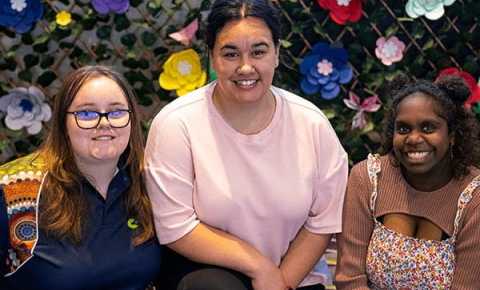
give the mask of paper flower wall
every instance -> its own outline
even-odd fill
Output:
[[[207,79],[207,73],[201,68],[200,58],[196,51],[192,49],[186,49],[172,54],[163,65],[164,71],[160,74],[159,83],[162,88],[166,90],[176,90],[177,95],[180,96],[184,95],[189,92],[204,85]]]
[[[130,5],[129,0],[92,0],[91,2],[94,9],[100,14],[107,14],[111,12],[118,14],[122,14],[126,12],[129,8]]]
[[[448,6],[453,4],[457,0],[408,0],[408,1],[405,7],[406,12],[409,17],[413,18],[417,18],[421,16],[425,16],[427,18],[431,20],[436,20],[442,17],[445,13],[444,6]]]
[[[454,75],[463,78],[468,87],[469,87],[471,94],[465,103],[466,106],[469,107],[475,103],[480,102],[480,86],[475,79],[471,74],[465,71],[459,69],[455,67],[449,67],[451,68],[442,69],[444,70],[440,71],[436,79],[437,79],[443,76],[450,75]]]
[[[322,8],[330,11],[329,15],[332,20],[336,23],[341,25],[345,25],[349,22],[355,22],[359,21],[362,15],[362,0],[317,0],[318,4]]]
[[[0,97],[0,112],[6,113],[5,124],[10,130],[19,130],[25,127],[29,134],[36,134],[40,132],[42,128],[42,123],[51,119],[51,109],[45,101],[45,95],[37,88],[32,86],[28,88],[19,87],[14,89],[8,94]]]
[[[380,37],[376,42],[376,47],[375,52],[376,56],[380,59],[383,64],[389,66],[396,62],[400,61],[403,57],[403,53],[406,47],[404,43],[395,36],[392,36],[387,39],[384,37]]]
[[[381,106],[381,102],[377,95],[372,96],[367,98],[361,102],[359,97],[355,93],[351,92],[349,94],[349,99],[345,99],[343,100],[346,106],[351,109],[357,111],[352,121],[352,129],[363,129],[367,124],[366,116],[365,112],[375,112],[379,110]]]
[[[344,48],[331,47],[326,43],[320,42],[313,46],[312,51],[308,54],[305,57],[300,65],[300,73],[304,76],[300,84],[302,91],[308,94],[313,94],[320,92],[322,98],[329,100],[334,98],[339,94],[340,90],[339,85],[348,83],[352,78],[353,75],[351,67],[347,64],[348,58],[347,52]]]
[[[38,0],[0,0],[0,25],[5,27],[10,28],[19,33],[24,33],[30,30],[35,23],[43,16],[43,10],[44,12],[43,4]]]

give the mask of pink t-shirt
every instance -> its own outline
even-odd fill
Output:
[[[174,242],[190,232],[200,222],[230,233],[247,242],[278,264],[302,226],[312,233],[336,233],[341,231],[342,206],[347,179],[348,159],[333,129],[321,111],[308,101],[279,88],[270,87],[276,99],[276,108],[271,124],[255,136],[241,134],[228,125],[213,105],[212,96],[214,82],[174,101],[164,107],[154,119],[149,134],[145,154],[147,187],[153,206],[155,225],[159,240],[163,244]]]

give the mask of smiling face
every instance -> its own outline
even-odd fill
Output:
[[[429,96],[419,92],[406,97],[398,104],[397,115],[395,121],[393,140],[393,150],[396,157],[402,166],[407,176],[423,175],[427,174],[431,176],[445,176],[451,172],[451,164],[449,151],[450,145],[453,141],[453,137],[450,136],[446,120],[437,114],[437,105],[433,99]]]
[[[106,118],[102,118],[98,126],[92,129],[82,129],[78,127],[73,114],[67,114],[66,121],[67,132],[71,147],[77,163],[86,164],[95,164],[109,162],[117,163],[120,156],[128,146],[130,136],[131,128],[130,124],[123,128],[112,128]],[[99,76],[87,80],[81,87],[68,109],[69,112],[80,111],[84,110],[89,111],[108,112],[121,109],[129,109],[128,103],[124,93],[118,84],[113,80],[104,76]]]
[[[224,26],[218,34],[215,43],[212,54],[212,64],[217,74],[218,84],[216,88],[216,96],[235,103],[250,103],[260,101],[269,91],[273,78],[275,69],[278,64],[278,50],[273,41],[271,32],[263,20],[253,17],[247,17],[242,19],[229,22]]]

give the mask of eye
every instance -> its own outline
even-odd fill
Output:
[[[94,120],[98,118],[99,116],[98,112],[92,111],[79,111],[75,113],[75,114],[79,120],[86,120],[86,121],[90,120]]]
[[[402,134],[400,135],[406,134],[410,132],[410,128],[408,126],[401,124],[397,125],[396,124],[395,130],[398,134]]]
[[[239,54],[236,52],[232,51],[230,52],[226,52],[222,55],[226,58],[232,59],[237,57]]]
[[[108,112],[108,118],[111,119],[116,119],[124,117],[129,113],[128,110],[118,110],[114,111]]]
[[[253,56],[257,58],[261,57],[266,54],[266,51],[264,50],[254,50],[252,53]]]
[[[427,133],[432,133],[436,130],[436,126],[434,124],[430,123],[423,123],[421,129],[422,127],[422,132]]]

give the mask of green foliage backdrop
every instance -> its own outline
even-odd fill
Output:
[[[402,70],[417,78],[434,79],[440,70],[449,67],[456,67],[470,73],[477,79],[480,75],[480,27],[479,22],[480,2],[475,0],[459,0],[447,7],[445,15],[438,20],[432,21],[422,17],[415,19],[409,18],[405,11],[406,1],[364,0],[363,17],[358,22],[340,26],[329,18],[328,13],[312,0],[282,0],[276,2],[282,13],[283,32],[281,44],[281,62],[275,78],[276,85],[299,94],[312,101],[327,114],[351,157],[352,163],[363,159],[368,152],[378,149],[379,136],[383,107],[377,112],[369,114],[370,124],[362,130],[351,128],[352,119],[356,112],[346,107],[343,101],[351,90],[363,99],[380,92],[382,85]],[[159,86],[158,80],[164,62],[172,53],[188,48],[167,36],[171,33],[177,31],[195,19],[200,20],[200,28],[190,46],[201,55],[204,69],[209,69],[203,37],[204,23],[211,2],[207,0],[130,0],[130,7],[125,14],[115,14],[99,15],[88,0],[43,0],[44,14],[29,32],[21,34],[0,26],[0,98],[15,88],[35,86],[41,89],[50,103],[58,90],[65,74],[72,69],[89,64],[102,64],[109,65],[122,72],[135,89],[142,112],[145,129],[156,112],[166,103],[176,98],[175,91],[166,91]],[[322,99],[319,94],[308,96],[301,92],[299,66],[304,57],[317,42],[325,42],[342,46],[347,50],[354,75],[352,81],[343,86],[338,97],[329,101]],[[6,113],[0,113],[0,163],[32,151],[39,145],[48,127],[48,122],[39,134],[30,135],[24,130],[13,131],[7,128],[4,119]],[[375,56],[376,40],[381,36],[387,37],[396,35],[406,46],[403,60],[387,67]],[[57,13],[63,10],[70,11],[73,20],[63,27],[56,22]],[[383,104],[388,103],[389,95],[379,94]]]

